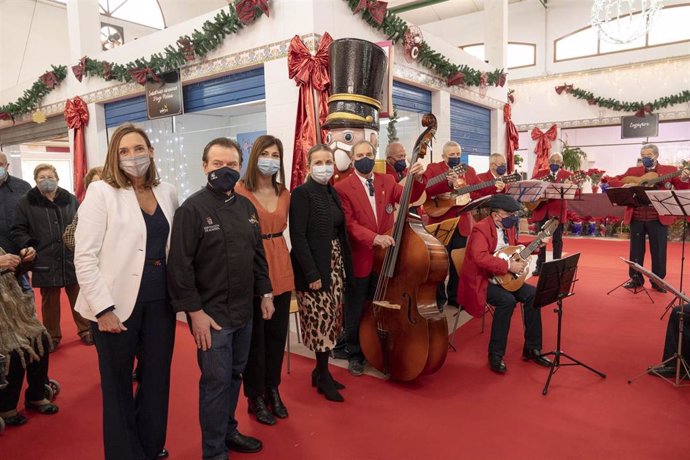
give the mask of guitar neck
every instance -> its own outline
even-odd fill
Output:
[[[683,169],[679,169],[679,170],[663,175],[651,180],[645,181],[648,185],[655,185],[661,182],[665,182],[666,181],[682,174]]]
[[[541,244],[541,240],[546,236],[544,232],[540,232],[536,237],[534,241],[533,241],[524,249],[518,254],[522,260],[526,260],[527,257],[534,252],[535,249]]]
[[[500,178],[495,178],[497,179],[490,180],[476,184],[460,188],[453,191],[452,194],[455,196],[463,195],[468,193],[495,185],[496,182],[500,180]]]
[[[453,170],[449,168],[449,170],[443,173],[428,180],[426,186],[427,189],[447,179],[448,174]]]

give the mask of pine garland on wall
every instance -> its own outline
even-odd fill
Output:
[[[690,90],[685,90],[672,95],[659,98],[651,102],[626,102],[611,98],[604,98],[596,95],[592,92],[575,87],[572,84],[565,84],[555,87],[556,93],[560,95],[565,94],[570,94],[578,99],[585,100],[591,105],[595,105],[617,111],[624,112],[635,112],[635,116],[643,116],[656,110],[670,106],[690,102]]]
[[[46,72],[28,89],[24,91],[23,95],[15,102],[0,106],[0,120],[13,120],[20,116],[31,112],[38,108],[41,100],[65,79],[67,75],[67,70],[66,66],[51,66],[52,70]]]

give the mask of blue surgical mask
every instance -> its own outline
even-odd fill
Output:
[[[653,167],[654,165],[654,159],[650,157],[643,157],[642,159],[642,163],[644,167],[648,169]]]
[[[550,164],[549,167],[550,171],[555,174],[556,173],[557,173],[560,168],[560,165],[556,164]]]
[[[258,159],[257,166],[261,174],[265,176],[272,176],[278,172],[280,168],[280,160],[276,158],[272,158],[260,157]]]
[[[506,165],[501,165],[496,168],[496,174],[500,176],[504,175],[507,171],[507,169]]]
[[[401,173],[407,168],[407,163],[405,159],[401,159],[396,161],[393,166],[396,172]]]
[[[519,217],[516,215],[512,214],[510,215],[501,219],[501,223],[504,229],[508,229],[513,227],[518,223]]]
[[[233,190],[235,185],[240,178],[240,173],[234,169],[227,167],[222,167],[209,173],[207,177],[208,183],[216,190],[223,193]]]
[[[333,164],[330,165],[317,165],[313,166],[310,174],[313,180],[320,184],[326,185],[333,175],[334,171]]]
[[[373,169],[376,161],[373,158],[365,157],[359,159],[354,162],[355,169],[362,174],[366,175],[370,173]]]
[[[461,158],[459,157],[449,157],[448,160],[447,165],[448,163],[449,168],[453,168],[460,165],[461,163]]]

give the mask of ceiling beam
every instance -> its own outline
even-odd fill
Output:
[[[431,6],[448,1],[449,0],[416,0],[409,3],[404,4],[396,7],[389,8],[389,12],[390,11],[396,14],[402,13],[426,7]]]

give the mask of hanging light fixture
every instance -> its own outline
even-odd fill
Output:
[[[591,24],[598,32],[600,38],[610,43],[619,44],[629,43],[641,37],[647,33],[656,16],[663,7],[663,0],[594,0],[591,15]]]

